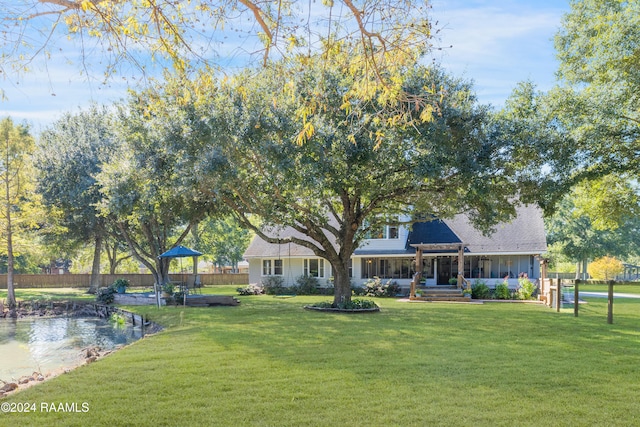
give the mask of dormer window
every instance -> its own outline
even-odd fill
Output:
[[[366,220],[363,225],[363,229],[369,227],[369,228],[365,236],[366,239],[399,239],[399,225],[383,225],[371,226]]]

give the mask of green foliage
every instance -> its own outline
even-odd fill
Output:
[[[122,326],[126,324],[126,317],[118,312],[113,312],[109,319],[110,322],[115,324],[119,326]]]
[[[640,38],[640,9],[637,1],[583,0],[570,2],[571,11],[563,17],[562,25],[555,38],[555,45],[560,63],[558,72],[560,86],[550,91],[547,97],[550,112],[554,115],[553,123],[566,131],[566,142],[559,144],[569,150],[577,161],[565,169],[566,176],[576,182],[582,177],[591,179],[628,172],[635,178],[640,171],[637,159],[637,150],[640,132],[637,95],[640,91],[640,82],[637,71],[640,67],[640,59],[637,48]],[[609,216],[598,215],[608,227],[619,220],[615,211]]]
[[[534,293],[536,292],[537,288],[534,283],[529,280],[530,279],[526,278],[519,278],[518,283],[519,281],[519,287],[517,291],[518,299],[523,300],[529,300],[533,299]]]
[[[366,234],[361,225],[367,220],[406,213],[414,209],[445,217],[463,211],[471,212],[473,224],[485,230],[513,215],[512,197],[518,193],[515,170],[503,167],[510,152],[507,138],[498,141],[489,135],[490,108],[477,104],[471,83],[448,75],[441,69],[413,64],[403,70],[401,86],[414,97],[438,99],[438,109],[413,126],[399,126],[398,122],[382,120],[374,103],[346,103],[345,94],[354,82],[352,75],[336,64],[328,65],[313,55],[303,67],[292,69],[285,63],[276,63],[269,69],[249,70],[219,81],[203,75],[196,81],[173,80],[163,90],[137,94],[132,99],[142,129],[181,128],[140,151],[154,159],[158,146],[171,153],[171,159],[156,159],[180,166],[181,174],[198,171],[180,181],[193,183],[198,191],[193,197],[197,200],[216,200],[217,205],[225,205],[242,224],[272,243],[280,242],[264,230],[274,226],[293,226],[300,234],[290,239],[322,255],[334,268],[336,302],[351,297],[346,260],[362,242]],[[336,224],[327,225],[327,212],[333,212]],[[193,100],[176,99],[177,94],[189,94]],[[287,87],[282,91],[273,91],[274,86]],[[300,117],[304,121],[304,131],[300,131]],[[330,233],[328,240],[317,237]],[[174,135],[186,135],[190,138],[178,138]]]
[[[284,285],[284,278],[281,276],[267,276],[262,278],[261,284],[265,294],[270,295],[277,295],[290,294],[295,292],[295,289],[293,289]]]
[[[110,287],[111,287],[117,290],[121,288],[125,289],[129,287],[130,283],[128,279],[120,278],[114,281]]]
[[[486,284],[485,282],[480,280],[476,280],[472,286],[472,299],[486,299],[490,298],[491,292],[490,288]]]
[[[306,276],[302,275],[304,276],[299,276],[296,280],[296,286],[295,293],[299,295],[315,295],[320,293],[319,289],[320,283],[317,277]]]
[[[105,287],[99,288],[96,294],[96,302],[103,304],[109,304],[113,303],[114,299],[114,295],[117,293],[117,289],[112,286],[108,286],[110,287]]]
[[[609,255],[625,257],[640,252],[640,246],[635,238],[636,231],[640,225],[640,216],[626,216],[622,222],[617,222],[614,228],[603,227],[604,221],[598,226],[594,225],[595,217],[589,213],[591,191],[587,191],[588,186],[583,185],[565,195],[559,203],[554,215],[545,219],[545,225],[547,232],[547,239],[553,253],[558,253],[569,260],[575,262]]]
[[[222,266],[237,266],[237,263],[243,259],[243,253],[247,248],[252,237],[252,233],[245,228],[240,227],[237,221],[231,216],[227,216],[222,218],[214,218],[208,217],[201,221],[193,227],[191,235],[185,240],[187,244],[203,253],[203,258],[212,261],[215,265]]]
[[[312,307],[325,308],[338,308],[344,310],[372,309],[378,308],[377,304],[371,300],[367,300],[356,298],[337,305],[331,302],[324,302],[316,303],[311,305]]]
[[[173,295],[175,291],[175,285],[172,283],[168,282],[162,285],[162,291],[165,293],[169,295]]]
[[[497,299],[504,300],[511,299],[512,297],[511,292],[509,288],[508,284],[506,281],[496,285],[494,292],[494,297]]]

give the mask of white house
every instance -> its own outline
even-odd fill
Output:
[[[510,222],[497,225],[494,234],[485,236],[471,225],[466,215],[459,215],[449,220],[435,220],[415,223],[405,226],[386,226],[377,231],[356,250],[352,257],[350,275],[354,284],[361,284],[374,277],[395,280],[402,287],[408,290],[417,266],[422,262],[422,274],[427,286],[446,285],[463,270],[463,276],[473,283],[477,278],[492,287],[508,276],[510,285],[515,288],[519,274],[525,273],[533,281],[540,278],[540,257],[546,250],[546,237],[541,210],[532,206],[522,206],[517,209],[517,217]],[[265,276],[282,276],[286,285],[293,285],[299,276],[306,275],[317,277],[323,285],[332,277],[331,266],[326,260],[316,257],[310,249],[292,243],[270,244],[255,236],[244,255],[249,264],[249,283],[260,283]],[[278,233],[283,239],[295,232],[289,228],[285,228]]]

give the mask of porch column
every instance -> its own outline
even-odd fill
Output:
[[[419,246],[416,250],[416,270],[413,276],[413,280],[411,281],[410,294],[410,298],[415,298],[416,287],[421,279],[422,271],[423,254],[422,250]]]
[[[464,263],[464,245],[459,245],[458,250],[458,266],[457,287],[459,288],[463,288]]]

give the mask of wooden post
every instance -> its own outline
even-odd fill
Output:
[[[558,276],[556,279],[557,284],[556,289],[556,312],[560,312],[561,307],[562,295],[562,289],[561,280]]]
[[[463,288],[464,266],[464,247],[465,246],[461,245],[458,248],[458,267],[457,286],[459,289]]]
[[[576,280],[575,282],[574,291],[574,317],[578,317],[579,309],[579,288],[580,280]]]
[[[613,291],[615,280],[614,282],[613,280],[608,282],[608,308],[607,323],[609,324],[613,324]]]

